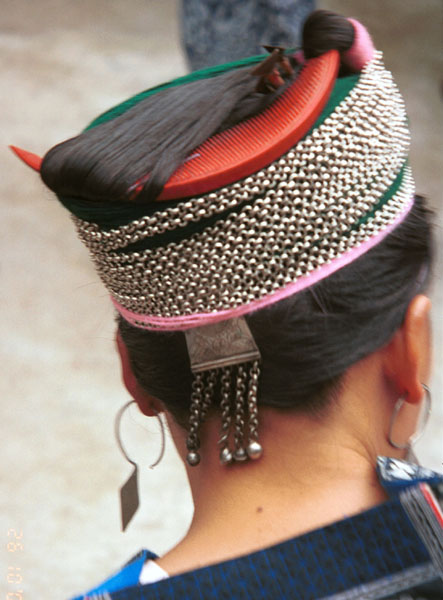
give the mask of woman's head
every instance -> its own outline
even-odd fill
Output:
[[[50,150],[42,162],[42,178],[72,212],[80,236],[90,250],[98,270],[119,312],[119,330],[138,382],[150,394],[160,399],[179,423],[185,426],[191,413],[190,451],[198,450],[198,429],[211,402],[221,397],[225,443],[233,420],[237,457],[245,457],[241,438],[256,442],[256,404],[316,413],[324,409],[349,367],[387,343],[403,321],[410,300],[426,284],[431,252],[428,214],[421,198],[414,198],[414,185],[408,164],[409,134],[402,98],[361,25],[323,10],[310,16],[304,29],[304,56],[273,50],[270,60],[253,59],[195,74],[143,93],[98,118],[84,133]],[[202,374],[189,363],[189,336],[182,332],[199,326],[203,336],[214,323],[245,318],[259,351],[261,374],[257,392],[258,354],[246,370],[236,359]]]

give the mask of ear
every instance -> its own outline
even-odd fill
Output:
[[[414,297],[410,303],[403,323],[386,347],[384,353],[385,374],[395,387],[398,394],[404,397],[405,401],[412,404],[419,403],[423,396],[423,389],[422,384],[427,382],[430,374],[431,354],[430,299],[423,295],[419,295]]]
[[[137,403],[139,408],[144,415],[149,416],[154,416],[163,410],[163,409],[159,401],[155,398],[151,396],[141,388],[136,379],[131,367],[128,350],[117,328],[116,335],[116,343],[121,362],[122,378],[125,386],[130,395]]]

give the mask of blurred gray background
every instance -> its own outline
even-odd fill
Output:
[[[122,436],[132,457],[141,464],[141,508],[126,533],[120,534],[117,491],[131,470],[118,451],[112,434],[115,411],[129,398],[121,386],[119,369],[113,347],[113,309],[89,261],[86,250],[75,237],[68,215],[43,187],[37,175],[18,162],[6,147],[10,142],[41,154],[54,144],[78,133],[94,116],[136,92],[184,73],[186,67],[180,44],[177,0],[1,0],[0,41],[1,278],[1,376],[2,427],[0,496],[1,514],[0,593],[23,591],[23,598],[66,598],[96,583],[142,547],[164,553],[185,531],[193,510],[183,471],[169,443],[165,460],[153,472],[146,468],[156,457],[159,437],[155,421],[139,418],[135,410],[125,417]],[[434,414],[417,452],[424,464],[441,470],[443,458],[443,378],[441,357],[443,352],[442,202],[441,0],[323,0],[318,5],[362,20],[368,27],[406,99],[413,132],[412,162],[419,192],[428,196],[436,211],[437,259],[434,289],[435,366],[433,384]],[[23,583],[7,582],[8,573],[22,573]],[[9,544],[19,535],[22,547]]]

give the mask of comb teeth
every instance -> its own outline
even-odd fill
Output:
[[[158,199],[159,201],[177,199],[206,193],[244,178],[268,165],[292,148],[308,131],[320,114],[328,99],[335,81],[339,65],[339,53],[334,49],[319,57],[309,60],[297,78],[275,102],[261,113],[252,118],[208,139],[191,154],[192,160],[188,160],[176,170],[167,183]]]

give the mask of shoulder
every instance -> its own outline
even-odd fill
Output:
[[[319,598],[337,595],[347,592],[353,597],[364,598],[367,589],[372,589],[374,593],[371,597],[398,598],[443,598],[442,580],[438,573],[443,571],[443,517],[440,504],[443,500],[443,476],[419,466],[381,456],[376,467],[381,481],[392,499],[375,508],[257,552],[149,584],[140,584],[140,575],[145,561],[156,556],[145,550],[135,556],[117,573],[86,595],[74,600],[98,598],[109,600],[164,600],[181,598],[209,600],[224,597],[265,597],[269,600],[292,598]]]

